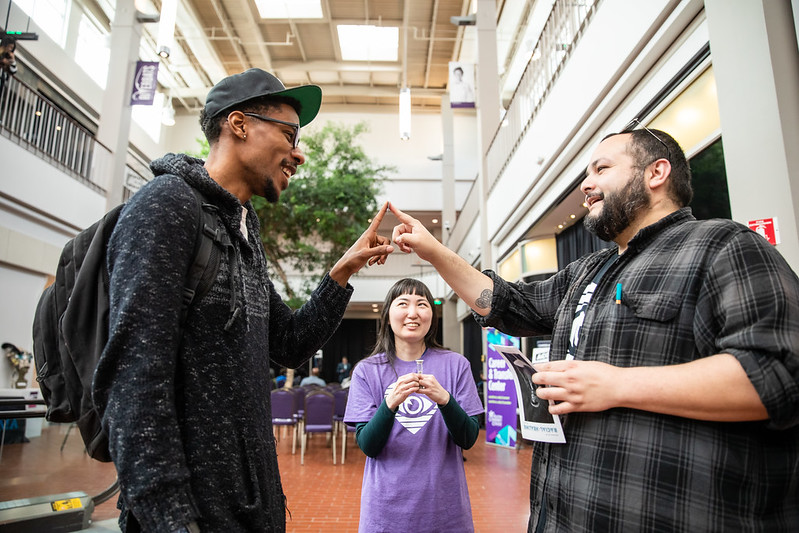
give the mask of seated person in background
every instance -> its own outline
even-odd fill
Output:
[[[318,385],[322,387],[326,385],[325,381],[319,376],[319,367],[314,367],[310,376],[303,378],[300,383],[300,386],[313,385]]]
[[[363,479],[359,532],[396,531],[435,532],[445,531],[472,532],[474,528],[461,450],[473,447],[480,432],[476,415],[483,411],[468,361],[462,355],[442,348],[436,340],[437,323],[430,289],[418,280],[402,279],[393,286],[385,299],[377,341],[371,356],[358,363],[353,370],[344,423],[357,426],[356,441],[367,456]],[[417,374],[417,362],[423,359],[423,368]]]
[[[285,368],[281,368],[280,372],[275,378],[275,387],[278,388],[282,388],[285,386],[287,378],[286,375],[286,370]]]
[[[336,371],[338,380],[339,383],[343,383],[344,379],[350,376],[351,367],[346,356],[342,356],[341,362],[338,363]]]

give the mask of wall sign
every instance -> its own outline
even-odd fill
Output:
[[[777,217],[768,218],[752,220],[748,221],[748,227],[768,240],[773,245],[780,244],[780,235],[778,226]]]

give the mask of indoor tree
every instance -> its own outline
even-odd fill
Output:
[[[329,122],[319,130],[304,130],[300,142],[306,160],[291,179],[289,188],[281,193],[279,202],[272,204],[259,196],[252,197],[252,203],[261,221],[261,236],[270,271],[283,287],[286,303],[294,309],[301,306],[322,277],[366,229],[378,209],[376,196],[380,191],[384,178],[395,168],[376,164],[366,155],[360,145],[356,144],[357,137],[368,130],[365,121],[352,126]],[[201,151],[190,155],[203,158],[208,157],[208,140],[197,138]],[[300,287],[292,286],[289,281],[290,271],[303,273],[303,281]]]
[[[261,238],[273,279],[282,285],[286,303],[293,308],[301,306],[322,277],[365,230],[378,208],[376,196],[381,190],[382,182],[394,168],[380,165],[370,159],[356,141],[358,136],[367,131],[367,124],[363,122],[351,126],[329,122],[318,130],[303,131],[300,144],[307,160],[292,178],[289,187],[281,193],[279,202],[273,204],[260,197],[252,197],[252,203],[261,221]],[[298,288],[289,282],[290,272],[301,273],[303,281]],[[197,157],[207,157],[208,149],[206,139],[198,139],[202,149]]]
[[[282,192],[279,202],[272,204],[259,197],[253,197],[253,204],[261,220],[261,237],[269,264],[275,277],[282,283],[287,302],[292,308],[297,308],[305,301],[324,273],[328,271],[363,232],[378,209],[376,197],[386,176],[393,168],[375,164],[356,142],[358,136],[367,131],[366,123],[359,123],[352,126],[329,122],[319,130],[314,130],[303,135],[301,141],[306,161],[291,180],[288,189]],[[303,273],[302,287],[294,287],[289,283],[288,270]]]

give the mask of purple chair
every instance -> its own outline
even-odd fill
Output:
[[[337,390],[334,392],[335,404],[335,413],[334,418],[337,423],[337,431],[341,433],[341,464],[345,463],[347,436],[348,432],[353,432],[356,430],[355,426],[351,427],[344,423],[344,419],[348,397],[349,389],[347,388]]]
[[[279,440],[279,431],[277,426],[291,426],[292,430],[292,454],[295,454],[298,421],[295,415],[295,402],[294,393],[289,389],[276,389],[271,392],[271,408],[272,422],[275,432],[276,440]]]
[[[346,424],[342,422],[340,427],[342,431],[342,439],[341,462],[342,466],[345,462],[346,451],[347,443],[347,439],[348,433],[353,432],[353,433],[357,430],[356,426],[351,426]]]
[[[305,403],[305,398],[307,391],[304,387],[297,387],[292,389],[295,399],[295,415],[301,427],[304,413]]]
[[[335,403],[335,408],[334,419],[338,422],[342,422],[345,414],[348,396],[348,389],[339,389],[331,393],[334,395]]]
[[[304,454],[308,437],[308,433],[330,433],[330,439],[332,443],[333,464],[336,464],[336,441],[335,436],[336,424],[334,419],[335,407],[335,397],[330,393],[324,390],[310,391],[305,398],[305,406],[304,421],[302,425],[301,454],[301,464],[304,464]]]

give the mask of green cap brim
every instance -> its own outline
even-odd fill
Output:
[[[321,106],[322,94],[321,87],[314,85],[305,85],[291,88],[271,94],[289,97],[298,101],[301,106],[301,111],[299,115],[299,123],[302,128],[312,121],[317,115]]]

